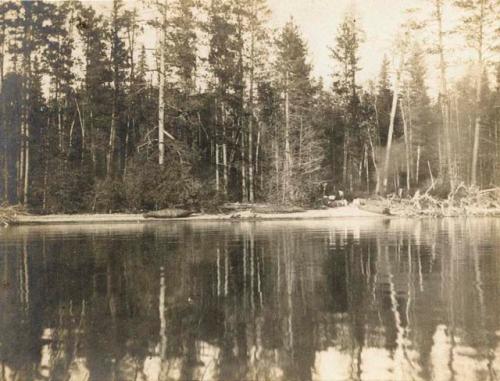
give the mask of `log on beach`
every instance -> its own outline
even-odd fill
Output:
[[[375,203],[365,202],[366,203],[357,205],[357,208],[361,210],[384,215],[392,215],[390,209],[387,205],[384,205],[379,203]]]
[[[171,208],[166,208],[168,209],[164,209],[156,211],[152,211],[144,214],[145,219],[146,218],[178,218],[187,217],[191,215],[192,213],[191,211],[183,209]]]
[[[303,212],[306,210],[304,209],[296,206],[274,205],[263,205],[261,206],[256,206],[251,209],[252,212],[260,214],[267,214],[280,213],[278,214],[285,213],[283,214],[290,213],[296,213]]]

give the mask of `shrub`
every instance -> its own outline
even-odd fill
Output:
[[[124,189],[123,188],[124,183],[120,180],[110,180],[106,179],[97,183],[96,185],[95,194],[92,207],[91,206],[92,211],[108,213],[113,212],[124,211],[128,208]]]
[[[182,162],[178,158],[168,156],[165,161],[165,165],[161,166],[151,160],[147,160],[143,158],[135,158],[129,161],[126,174],[124,178],[124,187],[126,203],[130,210],[150,210],[174,207],[196,208],[201,188],[200,182],[192,176],[190,163]]]

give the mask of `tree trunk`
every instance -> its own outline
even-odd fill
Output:
[[[406,167],[406,184],[407,190],[409,193],[411,184],[410,185],[411,179],[411,171],[410,150],[409,143],[408,128],[406,119],[404,109],[402,102],[399,103],[403,122],[404,136],[405,147]]]
[[[263,166],[259,165],[260,145],[261,139],[261,127],[259,123],[258,125],[257,137],[256,141],[255,160],[255,171],[256,175],[258,173],[260,174],[262,171],[262,167]]]
[[[481,0],[480,3],[479,30],[479,34],[477,37],[477,52],[478,56],[477,71],[476,93],[475,106],[475,117],[474,132],[473,151],[471,177],[471,185],[476,185],[477,181],[477,174],[478,158],[480,138],[481,114],[480,106],[481,100],[483,61],[483,41],[485,9],[485,0]]]
[[[112,111],[110,133],[108,145],[107,160],[107,168],[106,175],[107,179],[111,179],[114,175],[114,162],[116,147],[116,140],[117,118],[117,110],[116,99],[113,100]],[[114,99],[116,96],[114,94]]]
[[[371,192],[370,191],[370,178],[369,165],[368,152],[368,148],[365,142],[364,153],[365,151],[364,159],[364,163],[366,174],[367,193]]]
[[[30,95],[31,87],[31,45],[32,41],[31,18],[31,12],[29,7],[25,7],[26,15],[26,21],[24,46],[23,67],[24,74],[23,87],[24,92],[23,97],[24,105],[23,109],[22,132],[22,139],[23,143],[22,148],[22,161],[20,171],[22,174],[22,201],[24,205],[28,205],[29,201],[28,197],[29,179],[29,173],[30,147],[29,143],[30,135],[29,121],[31,110],[31,99]]]
[[[367,135],[369,136],[370,149],[373,163],[375,171],[376,179],[376,183],[375,192],[377,195],[380,191],[380,175],[377,163],[376,164],[376,160],[374,148],[372,140],[371,134]]]
[[[439,96],[441,105],[442,119],[443,141],[445,152],[445,159],[442,158],[442,150],[440,150],[441,154],[440,165],[442,169],[446,163],[447,175],[451,189],[455,189],[455,174],[453,170],[452,161],[451,138],[450,133],[449,110],[449,104],[446,73],[446,63],[444,57],[444,44],[443,39],[444,33],[442,23],[442,0],[435,0],[435,13],[438,26],[438,44],[440,67],[440,92]]]
[[[216,192],[219,193],[220,191],[220,175],[219,171],[220,163],[220,157],[218,137],[218,103],[216,98],[214,101],[214,133],[215,155],[215,172],[216,188]]]
[[[161,34],[159,47],[160,61],[160,66],[158,72],[159,78],[158,123],[158,146],[159,152],[158,161],[159,165],[163,165],[165,157],[164,127],[165,125],[165,102],[164,98],[165,86],[165,57],[166,39],[167,17],[166,9],[167,5],[167,1],[165,0],[162,11],[162,17]]]
[[[96,171],[96,160],[97,162],[96,154],[95,141],[94,134],[95,136],[94,127],[93,111],[91,107],[90,112],[90,148],[91,152],[92,168],[92,172],[95,177]]]
[[[216,172],[215,170],[216,180],[216,191],[219,192],[220,190],[220,184],[219,165],[220,167],[219,158],[219,145],[216,141],[215,146],[215,166]]]
[[[383,182],[384,192],[387,193],[388,177],[390,154],[394,129],[394,125],[397,108],[399,93],[399,85],[401,70],[398,71],[394,87],[393,97],[390,116],[389,130],[388,133],[386,151],[384,167],[384,178]]]
[[[419,180],[419,173],[420,163],[421,147],[419,144],[417,147],[417,153],[416,170],[415,181],[418,186]]]
[[[81,159],[83,159],[83,157],[85,149],[85,143],[86,135],[85,126],[85,122],[82,114],[80,108],[78,101],[75,96],[75,102],[79,119],[79,121],[81,132]]]
[[[241,195],[242,202],[248,202],[247,191],[246,167],[245,158],[245,134],[243,133],[241,137],[241,187],[242,197]]]
[[[227,141],[226,121],[225,108],[223,103],[222,105],[222,116],[221,114],[222,122],[222,148],[223,170],[223,189],[224,195],[228,196],[227,195],[228,191],[228,169],[227,144],[226,139]]]
[[[254,202],[254,173],[253,150],[253,116],[252,107],[251,105],[250,114],[249,124],[248,141],[248,178],[249,198],[249,202],[252,203]],[[252,104],[253,100],[249,103]],[[252,84],[251,88],[254,86]],[[251,92],[254,90],[252,88]]]
[[[344,126],[344,131],[343,152],[343,162],[342,181],[345,188],[347,186],[348,176],[347,169],[348,171],[348,157],[349,135],[348,128]]]
[[[290,130],[289,119],[289,104],[288,81],[288,71],[286,74],[285,99],[285,166],[283,186],[283,202],[287,194],[288,189],[291,176],[291,171],[292,167],[291,158],[289,130]]]
[[[47,130],[45,139],[46,139],[44,146],[45,150],[44,166],[43,183],[43,188],[42,209],[45,211],[47,207],[47,197],[49,170],[49,154],[50,150],[49,149],[50,145],[49,141],[50,121],[50,117],[49,115],[47,122]]]
[[[29,124],[30,123],[26,122],[25,127],[25,144],[24,148],[25,148],[24,166],[25,164],[24,171],[23,197],[23,204],[28,206],[29,200],[29,181],[30,175],[29,177],[30,171],[30,137]],[[27,104],[29,103],[30,99],[29,95],[27,95]]]
[[[112,110],[110,132],[107,156],[107,171],[106,175],[107,179],[112,179],[115,174],[116,165],[115,161],[116,157],[116,147],[118,123],[118,106],[119,84],[119,79],[118,74],[119,68],[119,64],[117,56],[118,52],[117,52],[118,28],[118,0],[113,0],[112,29],[112,36],[111,59],[113,68],[112,69],[113,89]]]
[[[299,119],[300,119],[299,138],[298,156],[297,163],[297,167],[300,172],[302,164],[302,159],[303,151],[302,153],[303,137],[303,120],[302,115],[301,114]]]
[[[1,100],[0,110],[1,120],[0,118],[1,139],[3,143],[1,148],[3,152],[2,159],[2,179],[1,179],[3,191],[2,196],[2,202],[8,202],[9,172],[8,164],[9,158],[8,142],[6,119],[5,115],[6,105],[6,101]],[[1,42],[0,49],[0,95],[3,91],[4,73],[5,42],[5,28],[4,15],[0,21],[0,38]]]
[[[254,117],[253,110],[254,76],[255,47],[255,31],[252,30],[251,36],[250,51],[250,65],[249,92],[250,90],[249,99],[249,120],[248,143],[248,164],[249,198],[249,202],[252,203],[254,202],[254,172],[255,164],[253,160],[253,121]],[[255,6],[254,2],[252,2],[252,6]]]

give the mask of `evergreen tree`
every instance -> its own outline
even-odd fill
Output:
[[[334,75],[333,90],[335,94],[335,99],[336,107],[341,110],[339,113],[339,120],[343,129],[343,145],[341,151],[343,155],[342,184],[347,189],[353,190],[354,182],[354,175],[353,168],[357,167],[357,164],[360,159],[360,147],[364,144],[359,140],[362,135],[359,126],[358,116],[359,100],[358,94],[359,86],[356,81],[359,68],[359,61],[358,52],[361,41],[361,32],[354,15],[347,14],[338,29],[335,41],[335,47],[331,49],[332,57],[337,63],[336,71]]]
[[[482,102],[481,95],[483,87],[482,79],[486,61],[486,53],[494,46],[494,42],[498,36],[498,15],[500,12],[500,5],[498,1],[494,0],[456,0],[455,5],[463,12],[462,23],[459,28],[465,38],[466,42],[474,51],[476,55],[476,94],[475,121],[470,181],[473,186],[477,184],[478,158],[480,149],[481,135],[481,104]]]
[[[110,57],[112,80],[111,121],[110,126],[109,141],[106,160],[107,164],[106,175],[108,180],[121,177],[125,164],[125,150],[126,128],[124,113],[125,109],[124,102],[124,90],[127,64],[128,62],[124,39],[122,35],[125,25],[126,20],[123,11],[123,4],[122,0],[113,0],[113,4],[110,25],[110,38],[111,52]]]
[[[277,153],[274,158],[279,162],[275,165],[279,168],[277,186],[278,194],[282,201],[291,201],[301,199],[303,195],[300,188],[305,186],[303,175],[307,175],[310,179],[315,173],[317,168],[313,165],[313,160],[322,160],[321,156],[311,145],[314,139],[309,137],[317,134],[311,123],[311,107],[315,90],[311,81],[311,67],[306,61],[307,51],[305,42],[292,18],[282,29],[276,41],[277,57],[275,64],[275,69],[277,76],[276,86],[282,95],[281,106],[282,113],[281,118],[281,125],[277,125],[278,130],[276,134],[277,139],[275,146]],[[304,162],[304,155],[307,155],[310,160]]]
[[[427,93],[426,78],[426,70],[424,53],[418,44],[414,44],[411,50],[406,66],[407,76],[407,80],[401,101],[404,106],[409,133],[410,147],[413,171],[413,176],[418,183],[423,174],[428,172],[422,170],[421,165],[429,162],[434,164],[437,160],[436,154],[437,150],[437,143],[439,136],[438,132],[434,127],[435,121],[432,117],[432,112],[430,99]]]
[[[213,90],[214,101],[213,118],[213,137],[215,144],[215,161],[216,191],[222,190],[226,196],[228,192],[229,178],[228,146],[237,133],[236,116],[242,113],[237,109],[240,99],[236,91],[241,79],[237,77],[238,69],[238,43],[237,30],[231,4],[228,0],[212,0],[209,10],[209,20],[206,26],[210,41],[210,49],[208,57],[209,69],[212,77],[211,86]],[[222,172],[222,180],[220,175]]]
[[[389,74],[390,68],[390,62],[386,54],[384,55],[378,80],[377,89],[376,105],[377,115],[377,123],[378,137],[377,144],[385,146],[387,143],[387,134],[388,130],[391,106],[392,98],[393,94],[392,93]]]
[[[48,46],[49,42],[48,38],[52,32],[53,24],[51,19],[56,12],[55,4],[38,1],[22,1],[11,6],[16,15],[10,23],[13,30],[10,48],[10,53],[21,58],[22,98],[21,106],[20,143],[19,160],[17,178],[18,199],[25,204],[29,205],[31,164],[32,160],[30,156],[31,152],[30,144],[32,140],[31,135],[34,127],[30,124],[33,105],[34,105],[31,92],[32,88],[32,71],[35,54],[40,53],[44,47]]]
[[[106,170],[105,158],[106,146],[106,139],[109,123],[109,107],[111,74],[109,58],[107,56],[107,47],[106,42],[109,37],[108,24],[102,15],[97,15],[93,7],[82,7],[79,11],[76,27],[83,44],[84,77],[82,87],[79,92],[81,96],[80,102],[82,117],[87,132],[85,145],[90,153],[90,159],[94,174],[94,178],[101,179],[105,176]]]

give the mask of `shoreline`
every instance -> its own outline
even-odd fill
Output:
[[[142,214],[129,214],[125,213],[107,214],[64,214],[42,215],[28,215],[20,214],[12,216],[8,226],[43,225],[72,224],[107,223],[111,223],[115,224],[124,223],[154,223],[174,221],[248,221],[275,220],[295,220],[318,219],[343,218],[386,218],[395,217],[363,210],[351,205],[342,207],[316,210],[308,210],[300,212],[288,213],[256,213],[249,211],[244,211],[227,214],[193,214],[187,217],[165,218],[147,218]]]
[[[461,208],[452,208],[444,210],[433,208],[417,209],[405,207],[401,205],[389,205],[385,203],[376,203],[370,206],[351,204],[334,208],[322,209],[313,209],[296,212],[261,213],[248,210],[235,211],[228,213],[209,214],[203,213],[196,213],[186,217],[166,217],[160,218],[146,217],[141,213],[113,213],[105,214],[101,213],[89,214],[61,214],[39,215],[10,212],[7,218],[0,218],[0,226],[55,225],[94,224],[115,224],[134,223],[138,224],[151,223],[160,223],[180,221],[219,221],[223,222],[289,220],[321,220],[343,218],[376,218],[380,219],[399,218],[411,218],[415,219],[424,218],[467,217],[500,217],[500,208],[488,208],[473,206]],[[390,210],[390,214],[384,213],[384,210]]]

